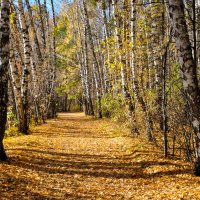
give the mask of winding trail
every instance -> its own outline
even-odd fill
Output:
[[[63,199],[86,199],[90,200],[103,199],[115,200],[124,199],[137,199],[141,200],[150,199],[200,199],[200,178],[194,177],[189,165],[181,161],[164,159],[159,151],[154,147],[138,139],[132,137],[124,130],[109,120],[96,120],[90,117],[86,117],[81,113],[61,113],[57,119],[53,120],[49,120],[47,124],[36,127],[31,135],[9,138],[5,142],[7,153],[10,158],[9,162],[0,164],[0,200],[18,200],[29,199],[34,200]]]

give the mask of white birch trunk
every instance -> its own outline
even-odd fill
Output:
[[[196,149],[196,162],[195,171],[196,175],[200,176],[200,111],[199,113],[200,107],[200,90],[198,85],[197,72],[195,67],[195,63],[192,54],[192,49],[189,38],[188,30],[185,18],[184,11],[184,5],[183,0],[169,0],[169,12],[172,24],[173,30],[174,35],[176,43],[176,47],[178,52],[180,67],[181,76],[184,90],[185,90],[186,98],[189,107],[192,120],[191,123],[193,127],[195,133]]]

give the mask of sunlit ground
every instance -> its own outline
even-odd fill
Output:
[[[159,151],[154,147],[136,138],[132,138],[129,134],[121,133],[115,124],[106,120],[96,120],[90,117],[86,117],[81,113],[71,113],[67,114],[61,113],[57,120],[51,120],[46,124],[36,127],[31,135],[12,138],[8,138],[5,142],[8,156],[11,158],[8,163],[0,164],[0,199],[34,199],[114,199],[138,199],[142,200],[147,199],[200,199],[200,178],[194,177],[189,165],[183,162],[164,159]]]

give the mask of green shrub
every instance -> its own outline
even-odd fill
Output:
[[[7,123],[6,128],[5,137],[17,136],[21,134],[18,131],[18,122],[16,116],[12,111],[12,108],[8,108],[7,117]]]
[[[9,127],[11,128],[6,129],[5,136],[6,137],[10,137],[22,135],[22,134],[18,132],[18,128],[14,126]]]
[[[116,121],[126,121],[126,116],[125,109],[123,109],[123,102],[122,97],[121,95],[117,95],[114,97],[110,94],[105,94],[101,100],[102,110],[103,116],[110,118],[111,118]]]

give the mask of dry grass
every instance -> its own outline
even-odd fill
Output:
[[[107,120],[96,120],[92,118],[83,116],[83,113],[70,114],[60,114],[57,120],[51,120],[46,124],[36,127],[31,135],[5,139],[7,153],[10,158],[9,162],[0,164],[0,199],[16,200],[31,199],[35,200],[54,199],[107,199],[111,200],[126,199],[137,199],[141,200],[150,199],[200,199],[200,178],[193,176],[191,168],[187,163],[179,161],[164,159],[159,150],[139,139],[133,138],[123,131],[123,135],[118,126]]]

